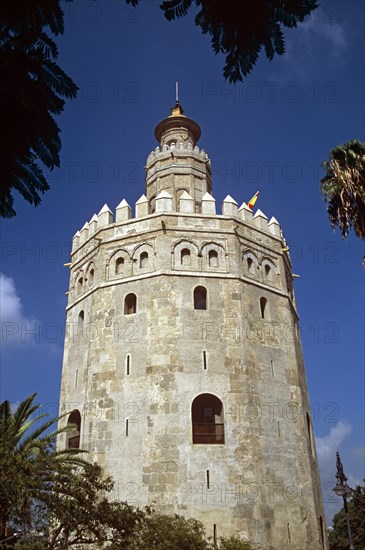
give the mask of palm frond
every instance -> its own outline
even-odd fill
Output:
[[[356,139],[333,148],[330,153],[330,160],[321,163],[326,172],[325,176],[321,179],[321,188],[324,198],[327,203],[327,209],[330,222],[333,228],[339,227],[342,236],[345,240],[352,227],[356,235],[361,239],[365,239],[365,144]]]

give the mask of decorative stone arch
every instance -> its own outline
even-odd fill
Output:
[[[225,249],[223,245],[215,242],[207,242],[202,245],[200,250],[200,254],[202,258],[202,269],[205,271],[226,271],[226,254]]]
[[[137,246],[134,251],[132,257],[132,270],[133,274],[141,272],[148,272],[154,269],[155,265],[155,249],[151,244],[147,243],[143,243]]]
[[[182,239],[173,244],[172,257],[173,269],[178,270],[199,271],[198,248],[194,242],[186,239]]]
[[[85,290],[85,274],[84,269],[79,269],[74,277],[73,283],[73,287],[77,294],[82,294]]]
[[[122,248],[118,250],[113,252],[110,257],[106,267],[106,276],[107,280],[113,280],[118,278],[131,276],[132,272],[132,267],[130,255],[126,249]]]
[[[243,251],[242,257],[244,266],[243,267],[244,274],[247,276],[257,278],[257,273],[259,268],[259,264],[257,256],[249,249],[247,249]]]
[[[193,444],[224,444],[224,408],[223,403],[220,398],[213,394],[209,393],[201,393],[194,398],[191,407],[192,433],[192,438]]]
[[[279,274],[278,273],[277,269],[274,263],[271,259],[267,257],[263,257],[260,262],[261,270],[262,281],[266,283],[271,284],[275,283],[275,276]]]
[[[95,281],[96,268],[95,267],[94,261],[90,261],[86,269],[85,280],[87,287],[91,287],[94,285]]]

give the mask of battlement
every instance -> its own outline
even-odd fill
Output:
[[[272,216],[270,220],[259,208],[254,214],[244,201],[239,208],[236,201],[228,194],[222,203],[221,214],[216,213],[216,201],[212,195],[206,192],[201,201],[201,213],[194,213],[194,198],[185,191],[181,194],[179,201],[179,207],[177,211],[173,208],[173,197],[166,191],[162,191],[156,196],[155,212],[150,212],[150,205],[145,195],[141,196],[135,204],[135,217],[132,216],[132,209],[126,200],[122,200],[116,208],[115,217],[106,203],[98,214],[94,214],[90,220],[85,222],[81,229],[74,235],[72,242],[72,254],[98,231],[114,225],[130,223],[159,214],[181,214],[196,217],[217,218],[226,217],[235,218],[251,227],[283,241],[283,236],[279,222]]]
[[[173,143],[161,145],[156,147],[149,155],[147,159],[147,164],[150,164],[157,160],[162,160],[174,153],[183,156],[192,156],[210,164],[211,162],[205,150],[201,149],[197,146],[193,146],[191,142],[173,142]]]

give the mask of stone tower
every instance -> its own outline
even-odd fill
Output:
[[[136,202],[134,215],[125,199],[116,208],[115,218],[106,204],[73,238],[67,324],[61,391],[61,413],[72,411],[65,421],[75,423],[79,429],[61,437],[60,445],[86,448],[116,481],[116,496],[140,507],[152,502],[163,513],[176,513],[202,520],[210,537],[237,535],[267,550],[312,550],[327,549],[321,493],[289,255],[278,221],[257,210],[254,215],[244,202],[241,207],[229,196],[224,200],[221,213],[217,214],[212,189],[209,157],[196,144],[201,134],[197,123],[185,116],[178,102],[170,115],[159,123],[154,131],[159,144],[146,161],[146,193]]]

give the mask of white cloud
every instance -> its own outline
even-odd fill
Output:
[[[285,47],[286,51],[280,60],[280,64],[276,63],[276,74],[272,76],[279,80],[283,78],[298,78],[301,80],[313,79],[315,74],[321,74],[323,71],[323,66],[337,66],[344,62],[348,44],[344,26],[339,23],[337,19],[331,20],[330,16],[315,10],[303,23],[299,23],[297,27],[289,30],[285,28]],[[317,52],[321,53],[320,58]]]
[[[320,473],[325,511],[327,525],[331,525],[333,516],[341,509],[343,504],[342,500],[334,494],[332,490],[335,485],[336,463],[336,452],[340,450],[340,447],[343,442],[352,432],[352,427],[348,422],[340,421],[333,427],[332,427],[329,434],[325,436],[315,438],[316,442],[317,455]],[[353,487],[358,483],[352,475],[345,472],[349,479],[349,484]]]
[[[302,31],[302,37],[307,41],[307,45],[314,40],[317,42],[322,39],[326,42],[328,46],[337,49],[335,50],[344,49],[347,45],[344,29],[339,22],[331,21],[326,21],[325,18],[317,17],[319,16],[314,13],[301,24],[298,27],[299,32]]]
[[[1,273],[0,274],[0,313],[2,321],[17,321],[22,318],[22,306],[20,298],[17,295],[14,282],[12,278],[8,277]]]
[[[316,437],[316,446],[319,465],[321,471],[326,472],[332,465],[332,470],[335,466],[335,455],[344,439],[352,433],[352,427],[349,423],[340,421],[331,429],[329,435],[322,437]]]
[[[23,312],[23,306],[20,298],[17,293],[14,280],[0,272],[0,308],[1,330],[1,344],[29,343],[34,341],[34,333],[39,325],[36,319],[26,317]]]

